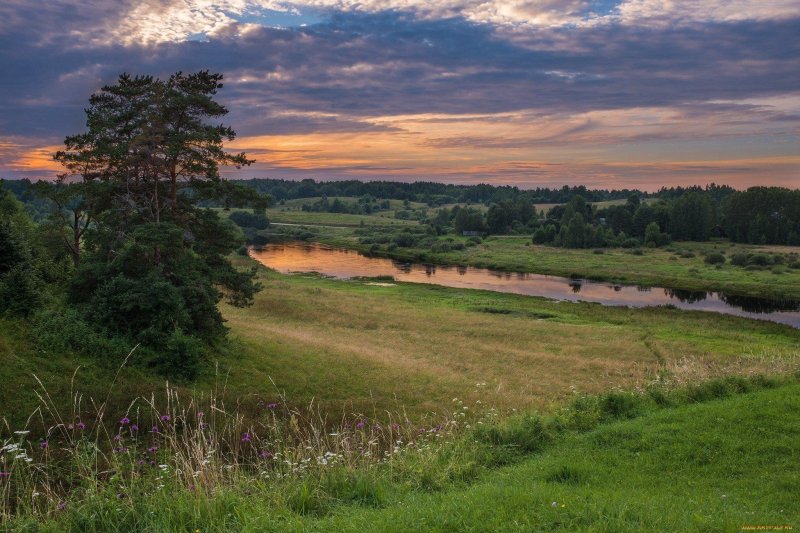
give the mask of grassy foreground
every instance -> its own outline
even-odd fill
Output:
[[[198,445],[190,438],[174,444],[162,439],[161,465],[126,468],[118,458],[110,479],[88,470],[75,478],[69,496],[34,494],[33,499],[3,521],[9,530],[42,531],[535,531],[740,531],[751,526],[796,527],[800,516],[797,496],[800,491],[800,387],[795,380],[730,379],[670,390],[656,386],[639,393],[611,393],[596,397],[579,396],[565,409],[547,418],[528,416],[497,422],[492,417],[474,420],[456,432],[427,433],[410,444],[401,439],[385,459],[348,466],[316,458],[303,468],[286,471],[276,457],[250,463],[233,460],[243,453],[231,454],[228,463],[217,463],[217,444],[195,463],[182,453]],[[0,482],[0,497],[8,495],[19,469]],[[76,439],[71,446],[81,451],[83,438]],[[198,469],[193,477],[179,467]]]

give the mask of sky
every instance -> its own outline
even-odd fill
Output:
[[[517,185],[524,188],[583,184],[595,188],[637,188],[652,191],[664,186],[716,183],[742,188],[755,185],[800,186],[800,1],[794,0],[397,0],[1,0],[0,19],[0,178],[52,178],[62,170],[51,158],[66,136],[84,131],[88,96],[124,72],[165,77],[176,71],[212,70],[226,76],[218,98],[231,111],[223,120],[239,134],[227,147],[248,153],[257,162],[243,170],[226,169],[227,178],[271,177],[283,178],[416,180]]]

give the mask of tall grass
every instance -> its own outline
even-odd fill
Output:
[[[167,383],[162,394],[133,398],[124,412],[108,412],[108,399],[86,398],[74,391],[70,405],[58,405],[40,382],[36,393],[40,404],[23,428],[13,428],[6,421],[0,429],[0,523],[22,516],[44,518],[57,516],[72,503],[112,497],[119,505],[161,491],[177,491],[210,497],[226,487],[240,485],[244,479],[288,485],[300,481],[300,488],[287,503],[290,508],[303,512],[319,508],[316,495],[303,493],[309,487],[332,483],[347,472],[366,472],[377,465],[390,465],[406,454],[434,455],[444,442],[450,442],[460,427],[468,424],[467,408],[459,409],[449,415],[425,417],[422,424],[410,420],[404,413],[386,412],[370,417],[357,412],[334,421],[313,403],[304,408],[291,407],[284,396],[278,393],[273,404],[259,400],[256,413],[241,410],[241,404],[227,406],[216,391],[206,396],[181,393]]]
[[[436,491],[470,483],[488,469],[546,449],[566,433],[586,431],[608,421],[637,417],[667,407],[710,400],[796,381],[798,376],[755,378],[723,378],[695,385],[676,387],[659,379],[636,391],[614,391],[595,396],[577,394],[562,410],[545,418],[530,413],[499,420],[494,409],[455,399],[448,415],[427,418],[422,425],[397,412],[368,417],[357,413],[332,421],[312,404],[303,409],[293,408],[280,395],[274,403],[261,403],[258,416],[244,415],[236,406],[226,406],[215,393],[206,397],[181,394],[167,384],[162,394],[133,399],[125,412],[108,413],[106,403],[74,393],[71,405],[56,405],[43,387],[38,391],[40,404],[24,428],[3,427],[0,433],[0,525],[55,524],[57,529],[182,529],[201,525],[237,528],[229,506],[248,506],[256,500],[286,519],[324,514],[337,505],[382,506],[402,491]]]

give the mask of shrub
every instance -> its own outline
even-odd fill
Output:
[[[229,215],[229,219],[242,228],[266,229],[269,225],[269,221],[265,214],[257,213],[253,213],[246,211],[235,211]]]
[[[705,257],[705,263],[713,265],[720,265],[724,264],[726,260],[724,254],[717,252],[712,252]]]
[[[733,265],[742,267],[747,265],[748,257],[745,253],[740,252],[733,255],[730,261]]]
[[[748,264],[751,265],[766,266],[772,263],[770,256],[763,254],[753,254],[748,257]]]
[[[595,254],[600,255],[605,253],[603,249],[601,248],[597,248],[593,250],[594,255]]]

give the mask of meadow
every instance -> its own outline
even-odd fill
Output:
[[[121,367],[125,354],[110,354],[107,361],[84,359],[78,354],[43,353],[23,322],[1,320],[0,378],[11,385],[0,390],[6,417],[1,435],[5,447],[24,440],[36,471],[9,466],[9,453],[3,454],[4,471],[27,482],[21,488],[6,477],[0,490],[6,502],[2,517],[13,530],[354,530],[389,531],[401,529],[640,529],[666,524],[682,530],[732,530],[736,524],[792,522],[797,512],[785,495],[794,489],[791,464],[796,464],[795,374],[800,366],[800,331],[786,326],[722,315],[657,308],[636,310],[480,291],[366,280],[340,281],[313,275],[280,275],[261,267],[258,276],[264,287],[251,308],[223,307],[231,340],[212,355],[208,371],[193,383],[166,385],[131,360]],[[217,414],[216,433],[197,445],[189,429],[201,411]],[[158,445],[139,438],[118,422],[129,416],[141,427],[161,426]],[[278,450],[296,466],[264,468],[262,454]],[[98,449],[125,449],[118,454],[93,456],[96,468],[83,464],[87,442]],[[48,495],[14,510],[12,489]],[[72,435],[78,419],[93,431],[92,438]],[[65,496],[63,471],[71,471],[73,496]],[[336,468],[327,468],[326,452],[341,455]],[[239,257],[240,267],[253,265],[250,259]],[[160,448],[157,462],[147,450]],[[32,430],[24,439],[13,432]]]

